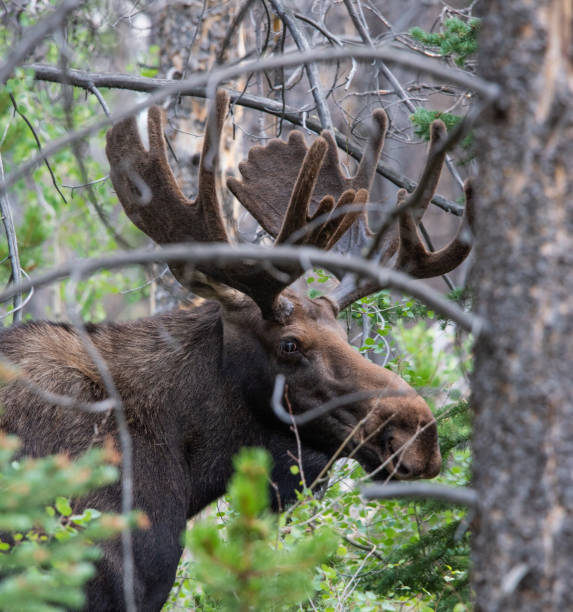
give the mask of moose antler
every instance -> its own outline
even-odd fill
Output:
[[[242,180],[231,178],[227,183],[231,191],[278,244],[289,242],[330,250],[357,220],[362,227],[362,237],[370,236],[364,208],[375,173],[387,127],[387,117],[383,110],[376,110],[373,115],[373,127],[356,175],[346,178],[339,163],[336,143],[329,132],[323,132],[309,148],[299,132],[292,132],[287,142],[273,138],[266,146],[251,148],[247,161],[239,164]],[[120,122],[108,132],[106,149],[112,181],[126,213],[139,228],[159,244],[194,241],[205,242],[229,242],[216,191],[217,150],[229,96],[219,91],[215,101],[215,129],[208,123],[205,140],[201,157],[197,198],[193,202],[183,195],[169,167],[164,137],[162,112],[156,106],[150,109],[148,115],[149,150],[144,149],[133,118]],[[446,129],[441,121],[432,123],[429,160],[417,189],[407,199],[405,190],[399,193],[398,203],[402,207],[398,225],[383,241],[376,241],[373,250],[384,264],[397,253],[395,266],[421,278],[443,274],[457,266],[466,256],[470,248],[464,230],[473,217],[472,189],[466,186],[467,213],[455,239],[445,248],[432,254],[426,250],[418,233],[419,223],[436,189],[445,155]],[[207,263],[196,266],[184,263],[171,263],[170,268],[181,283],[199,294],[209,297],[227,295],[233,300],[238,297],[233,289],[249,296],[256,302],[265,318],[281,320],[290,314],[291,306],[279,294],[304,271],[299,263],[281,266],[280,270],[263,268],[237,263],[223,268]],[[367,283],[358,285],[353,281],[342,283],[331,297],[343,308],[352,301],[379,288]],[[214,148],[210,166],[205,163],[210,147]]]
[[[227,185],[241,203],[270,235],[277,238],[277,243],[286,241],[289,237],[281,230],[289,204],[289,195],[294,188],[301,162],[309,150],[301,133],[296,130],[290,134],[287,142],[274,138],[266,146],[256,146],[250,149],[247,161],[238,165],[243,181],[232,178],[227,179]],[[355,176],[346,177],[339,163],[337,146],[330,132],[323,131],[319,138],[326,142],[327,151],[311,193],[308,210],[311,215],[301,221],[308,222],[333,209],[332,200],[339,199],[349,190],[369,192],[374,178],[379,156],[383,146],[387,127],[387,117],[385,111],[377,110],[373,114],[372,131]],[[360,210],[354,210],[342,217],[337,229],[328,245],[322,248],[331,248],[355,221],[363,223],[368,233],[365,213]],[[294,243],[312,243],[312,237],[301,238]],[[347,195],[343,204],[351,203]],[[360,201],[366,202],[363,194]]]
[[[194,241],[207,242],[229,242],[217,197],[215,181],[217,162],[216,154],[210,168],[206,167],[205,161],[210,145],[217,151],[222,125],[228,102],[227,94],[219,92],[216,99],[216,139],[205,138],[200,165],[198,195],[193,202],[183,195],[168,164],[161,111],[155,107],[150,109],[148,116],[149,150],[144,149],[133,118],[120,122],[108,132],[106,151],[110,164],[110,175],[119,198],[129,218],[145,233],[159,244]],[[285,242],[309,221],[348,204],[365,202],[368,194],[365,189],[353,190],[333,173],[321,171],[325,165],[332,167],[333,142],[319,137],[309,149],[300,150],[300,154],[289,159],[288,172],[295,177],[291,184],[282,183],[282,189],[276,191],[281,217],[274,219],[273,232],[277,237],[276,243]],[[293,264],[278,273],[240,263],[223,268],[205,263],[196,267],[183,263],[169,264],[176,278],[184,285],[200,294],[212,297],[214,283],[221,283],[251,297],[259,306],[265,318],[282,318],[289,310],[289,306],[279,299],[280,292],[304,272],[298,263]],[[330,249],[360,213],[356,211],[342,215],[332,215],[332,219],[327,218],[296,242]],[[258,193],[268,185],[266,166],[248,186]],[[309,212],[313,198],[320,197],[314,215]],[[338,180],[338,188],[328,191],[328,181]],[[259,204],[258,216],[261,221],[267,217]],[[207,124],[206,132],[209,136],[213,132]],[[276,147],[276,140],[270,146]]]
[[[468,228],[473,221],[473,193],[469,181],[465,185],[466,209],[463,220],[455,237],[450,244],[436,252],[426,250],[419,232],[420,222],[437,188],[446,154],[447,131],[443,121],[437,120],[431,124],[429,155],[418,186],[410,196],[405,190],[398,191],[398,204],[402,212],[398,216],[398,220],[378,234],[370,248],[370,255],[385,265],[394,257],[394,268],[408,273],[417,278],[426,278],[445,274],[459,265],[471,250]],[[239,165],[242,181],[232,178],[227,181],[228,187],[263,228],[280,243],[288,239],[281,226],[289,208],[288,194],[295,183],[300,161],[310,150],[299,132],[292,132],[287,142],[275,139],[265,146],[256,146],[249,151],[248,160]],[[312,216],[298,216],[299,228],[333,208],[324,204],[328,198],[342,197],[346,189],[360,190],[354,200],[354,204],[365,203],[374,178],[379,156],[383,146],[388,123],[386,113],[381,109],[374,111],[370,136],[355,177],[345,177],[339,162],[336,143],[329,132],[322,132],[321,137],[327,144],[327,152],[310,197],[310,211],[315,211]],[[372,238],[364,211],[352,211],[345,215],[335,235],[321,248],[332,248],[355,220],[362,225],[358,241],[352,250],[359,252]],[[330,296],[343,308],[353,301],[380,288],[369,281],[358,286],[353,278],[347,278]],[[295,243],[305,244],[305,237],[300,237]],[[311,230],[308,234],[309,243],[314,244]],[[345,250],[349,251],[351,245],[345,244]]]
[[[466,203],[463,218],[454,237],[448,245],[435,252],[428,250],[424,244],[419,228],[424,214],[436,191],[447,152],[447,131],[444,123],[440,120],[434,120],[430,127],[430,143],[428,156],[418,185],[411,195],[404,188],[397,192],[397,223],[383,224],[370,246],[368,256],[388,265],[394,257],[392,268],[407,273],[415,278],[428,278],[446,274],[458,266],[467,256],[471,249],[471,230],[474,220],[474,197],[472,184],[469,178],[464,185],[464,190]],[[330,297],[343,309],[358,299],[374,292],[381,288],[373,281],[357,282],[353,276],[346,276]]]

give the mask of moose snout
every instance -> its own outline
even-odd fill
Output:
[[[441,455],[438,443],[436,423],[433,419],[425,424],[420,424],[415,430],[401,429],[394,429],[387,440],[389,457],[389,472],[393,478],[403,480],[425,478],[433,478],[439,474],[441,467]]]

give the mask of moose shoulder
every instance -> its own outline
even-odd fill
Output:
[[[172,264],[171,269],[182,284],[207,299],[190,310],[177,311],[127,323],[87,326],[88,335],[106,364],[121,398],[133,445],[133,503],[149,517],[150,529],[133,532],[136,609],[159,610],[169,594],[181,552],[180,537],[187,519],[224,492],[231,473],[231,458],[243,446],[263,446],[273,455],[273,505],[279,510],[292,499],[299,480],[289,470],[299,453],[292,429],[277,419],[270,404],[277,375],[286,377],[284,401],[297,416],[342,396],[354,397],[299,427],[302,467],[309,482],[325,468],[333,454],[355,457],[376,479],[430,478],[438,474],[441,462],[434,419],[424,400],[403,379],[363,358],[349,345],[337,319],[339,310],[376,287],[342,283],[331,296],[311,300],[289,287],[303,271],[298,264],[276,270],[239,264],[224,268],[208,265]],[[287,143],[276,140],[251,150],[248,161],[240,165],[242,180],[229,180],[230,189],[278,244],[287,240],[331,249],[355,222],[365,225],[364,212],[342,205],[366,203],[386,128],[385,113],[376,111],[372,135],[355,178],[346,178],[339,167],[334,140],[326,133],[308,149],[299,133],[292,134]],[[73,398],[80,404],[106,399],[106,388],[97,364],[87,354],[84,341],[72,326],[36,321],[10,329],[1,334],[1,354],[26,376],[0,389],[0,428],[23,439],[22,452],[35,457],[64,451],[76,455],[118,433],[113,416],[54,406],[37,389]],[[148,113],[149,151],[143,147],[133,119],[118,123],[108,134],[107,150],[114,187],[129,218],[159,244],[190,241],[228,241],[215,190],[216,153],[208,168],[209,138],[205,139],[196,201],[189,201],[182,195],[168,165],[160,111],[155,108]],[[432,177],[415,212],[407,212],[383,245],[382,262],[394,262],[418,278],[441,274],[457,266],[470,249],[459,236],[438,253],[427,253],[416,230],[438,180]],[[118,539],[105,544],[97,575],[88,586],[88,610],[125,610],[122,581],[122,551]],[[80,503],[107,511],[121,511],[120,484],[98,490]],[[217,95],[214,132],[219,135],[228,103],[225,94]],[[445,134],[442,123],[434,124],[432,147],[437,148]]]

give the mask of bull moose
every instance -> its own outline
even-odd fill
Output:
[[[237,262],[224,267],[209,263],[175,262],[169,266],[180,283],[205,299],[197,306],[125,323],[106,323],[86,326],[87,334],[105,364],[121,399],[132,443],[134,507],[146,512],[150,527],[133,533],[134,589],[137,610],[159,610],[169,594],[182,550],[181,536],[187,520],[224,492],[231,473],[231,458],[243,446],[263,446],[273,455],[273,504],[277,509],[292,501],[300,479],[289,470],[298,452],[293,429],[277,418],[270,404],[277,376],[285,377],[284,402],[298,416],[335,398],[353,398],[299,427],[302,467],[311,482],[328,463],[333,453],[353,457],[378,479],[433,478],[441,467],[435,420],[425,401],[401,377],[367,360],[348,344],[336,316],[354,300],[377,289],[370,283],[341,283],[330,295],[311,299],[290,287],[304,271],[301,263],[274,267]],[[371,134],[356,175],[347,179],[339,164],[335,141],[327,131],[308,148],[300,132],[292,132],[287,142],[276,139],[250,150],[248,160],[239,165],[241,179],[228,179],[228,188],[278,244],[290,241],[330,250],[356,221],[364,224],[364,211],[348,204],[366,204],[387,127],[386,113],[378,109],[373,116]],[[22,453],[33,457],[62,452],[75,456],[110,437],[118,438],[118,426],[112,415],[61,407],[37,390],[71,397],[80,405],[105,399],[108,393],[101,369],[75,326],[60,323],[31,322],[3,331],[0,343],[3,358],[16,365],[23,376],[0,389],[0,429],[22,438]],[[148,111],[148,149],[142,144],[134,118],[119,122],[106,134],[112,184],[131,221],[158,244],[193,242],[229,242],[215,187],[217,155],[207,164],[205,160],[211,146],[216,152],[229,98],[218,92],[203,148],[196,200],[190,201],[181,193],[167,161],[162,112],[155,106]],[[464,259],[470,248],[460,233],[441,251],[428,252],[418,234],[418,224],[436,188],[443,156],[418,195],[418,207],[404,213],[384,240],[380,264],[394,265],[418,278],[445,274]],[[96,577],[88,584],[88,609],[94,611],[125,610],[122,575],[123,555],[118,539],[104,543]],[[100,489],[78,503],[115,513],[121,510],[121,485]],[[431,147],[436,148],[446,137],[443,123],[433,123]]]

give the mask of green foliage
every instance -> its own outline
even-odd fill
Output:
[[[463,66],[468,57],[477,51],[478,40],[477,40],[480,24],[480,19],[471,19],[466,22],[458,18],[450,18],[444,22],[442,31],[438,33],[430,33],[418,27],[412,28],[409,32],[414,39],[426,46],[437,48],[442,56],[447,57],[452,57],[457,65]]]
[[[336,545],[332,534],[327,529],[318,529],[289,547],[277,541],[277,517],[268,514],[270,457],[263,449],[243,449],[235,459],[235,473],[229,487],[229,510],[224,528],[210,519],[197,523],[187,535],[187,543],[196,560],[193,566],[193,581],[201,584],[207,598],[201,609],[232,610],[264,610],[283,609],[286,604],[295,604],[309,597],[313,591],[313,568],[335,553]]]
[[[45,164],[38,166],[31,177],[19,181],[10,189],[9,196],[14,216],[22,267],[29,275],[72,258],[86,258],[116,252],[119,248],[115,237],[102,223],[96,206],[119,234],[135,245],[142,240],[141,235],[119,210],[119,206],[107,175],[107,165],[87,154],[87,143],[79,143],[85,170],[83,174],[73,151],[68,147],[49,157],[56,182],[66,201],[60,195]],[[65,108],[61,85],[36,82],[32,70],[18,68],[0,92],[0,148],[6,175],[37,154],[38,148],[34,133],[42,146],[66,135],[68,118],[75,127],[86,125],[101,116],[103,112],[96,97],[77,89],[72,90],[73,100],[68,116]],[[106,299],[112,294],[127,291],[144,283],[142,269],[133,269],[122,273],[100,273],[79,285],[77,295],[80,312],[88,320],[97,321],[106,317]],[[116,32],[103,23],[93,27],[93,21],[102,20],[97,9],[104,3],[96,1],[78,11],[67,29],[68,42],[83,57],[78,57],[77,68],[85,68],[84,54],[100,55],[115,45]],[[46,318],[61,317],[65,301],[64,289],[55,288],[46,294],[52,299],[44,299]],[[58,64],[60,51],[55,42],[48,37],[35,52],[36,57],[45,63]],[[7,244],[4,239],[0,244],[0,284],[8,283],[11,271],[9,263],[5,262]],[[21,14],[21,25],[30,25],[43,17],[41,11],[27,10]],[[0,37],[0,55],[7,56],[13,36],[5,28]],[[96,150],[103,151],[105,144],[105,129],[91,137],[90,144]],[[128,304],[141,297],[140,291],[122,301]],[[15,110],[10,94],[29,124]],[[84,184],[100,180],[87,188]],[[102,94],[107,97],[110,93],[105,89]],[[148,52],[156,56],[157,49]]]
[[[327,291],[320,287],[334,278],[327,270],[315,268],[312,273],[306,276],[305,280],[308,285],[312,285],[308,291],[308,296],[312,299],[324,295]]]
[[[389,290],[382,290],[375,294],[362,298],[339,316],[346,321],[348,328],[354,323],[366,328],[368,332],[360,348],[360,352],[367,353],[372,351],[376,354],[387,354],[390,349],[387,338],[391,333],[394,325],[401,320],[409,320],[413,321],[420,317],[431,319],[435,318],[435,313],[421,302],[409,297],[404,297],[398,301],[393,299]]]
[[[446,612],[452,610],[456,604],[466,602],[469,595],[468,590],[469,544],[467,531],[457,534],[460,525],[459,521],[445,522],[422,535],[410,544],[405,544],[390,552],[386,559],[386,564],[378,572],[365,578],[364,587],[395,597],[401,594],[422,592],[440,595],[435,605],[429,608]]]
[[[465,610],[470,599],[468,574],[469,554],[469,539],[464,508],[457,508],[434,502],[398,502],[387,502],[380,510],[380,520],[370,528],[380,530],[379,534],[370,533],[371,541],[386,543],[385,564],[364,573],[363,587],[393,601],[403,596],[425,593],[428,597],[429,609],[448,611],[454,609]],[[470,459],[468,444],[471,429],[468,403],[463,397],[459,363],[464,357],[451,350],[447,331],[435,326],[429,328],[422,320],[412,325],[404,318],[395,323],[391,329],[398,355],[388,364],[418,390],[433,408],[438,424],[440,445],[444,466],[438,481],[454,486],[467,486],[470,476]],[[413,520],[409,527],[406,519],[409,515]],[[384,550],[379,543],[378,550]]]
[[[434,120],[439,119],[443,121],[449,131],[459,124],[463,117],[446,112],[426,109],[419,106],[414,113],[410,115],[410,119],[414,126],[414,132],[416,136],[429,142],[430,136],[430,126]],[[473,133],[470,133],[464,137],[460,144],[463,150],[470,149],[474,142],[474,138]]]
[[[115,481],[118,476],[117,468],[106,463],[106,450],[93,448],[73,462],[63,454],[37,459],[28,458],[14,459],[20,444],[15,437],[0,434],[0,529],[6,541],[0,540],[0,609],[5,611],[32,612],[48,612],[81,607],[84,603],[83,586],[94,574],[94,563],[100,556],[94,541],[112,536],[133,520],[111,515],[101,515],[97,510],[86,510],[80,514],[74,513],[73,504],[69,500]]]

